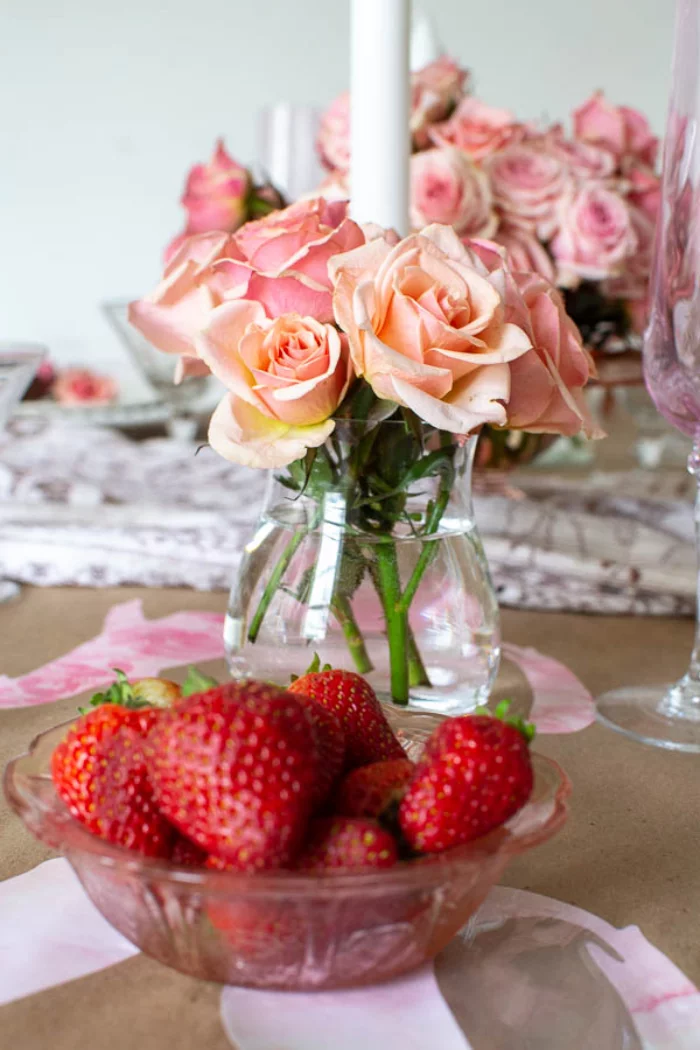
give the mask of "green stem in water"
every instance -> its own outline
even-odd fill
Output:
[[[295,553],[307,535],[307,530],[300,529],[295,531],[276,565],[265,588],[255,613],[251,621],[248,633],[248,640],[252,643],[256,642],[263,621],[270,604]]]
[[[411,687],[422,686],[430,686],[431,684],[428,674],[420,654],[413,631],[409,623],[407,628],[408,632],[408,664],[409,684]]]
[[[362,634],[355,618],[351,603],[347,596],[336,593],[331,606],[333,613],[341,627],[350,653],[358,673],[365,674],[373,671],[373,665],[367,652]]]
[[[376,559],[377,575],[383,601],[387,631],[390,659],[391,694],[394,702],[404,706],[408,704],[409,696],[408,652],[408,619],[406,611],[399,610],[401,588],[396,547],[394,541],[387,541],[376,545]]]

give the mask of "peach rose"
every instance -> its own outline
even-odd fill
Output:
[[[514,144],[486,159],[485,164],[490,177],[495,204],[507,222],[530,229],[542,240],[548,239],[556,231],[558,207],[568,188],[569,178],[565,167],[559,158],[539,146],[538,141],[519,144]]]
[[[54,400],[65,405],[94,404],[107,404],[112,402],[117,398],[118,390],[116,382],[111,378],[84,368],[69,368],[59,372],[51,387],[51,395]]]
[[[650,166],[655,164],[658,151],[658,139],[653,133],[647,120],[639,111],[623,106],[615,106],[606,100],[602,91],[598,91],[573,112],[574,133],[577,139],[608,149],[620,163],[626,157],[633,157]]]
[[[555,125],[542,137],[541,144],[544,149],[561,160],[571,175],[578,181],[584,181],[592,179],[605,179],[613,176],[617,166],[617,160],[613,153],[601,146],[575,139],[567,139],[561,125]]]
[[[451,227],[434,225],[392,247],[379,239],[331,261],[335,284],[334,306],[337,323],[347,333],[355,372],[366,379],[378,396],[409,408],[430,425],[464,436],[487,421],[504,425],[510,388],[508,363],[528,351],[532,344],[520,326],[506,322],[504,300],[478,257],[467,250]]]
[[[577,327],[567,314],[562,296],[550,282],[537,274],[514,274],[508,297],[507,317],[527,332],[532,344],[531,350],[510,363],[511,393],[508,409],[507,427],[537,433],[553,433],[571,436],[583,431],[589,437],[602,436],[595,426],[585,400],[583,389],[595,372],[592,360],[584,347]]]
[[[261,220],[245,224],[234,237],[235,254],[228,260],[216,264],[217,274],[230,286],[226,298],[244,298],[261,302],[270,318],[289,312],[312,316],[323,322],[332,320],[332,288],[327,264],[332,256],[362,245],[365,239],[360,227],[348,217],[348,201],[330,201],[320,198],[300,201]]]
[[[450,145],[462,150],[470,156],[472,160],[480,160],[496,152],[523,135],[521,126],[510,111],[492,107],[473,97],[469,96],[462,99],[453,114],[447,121],[434,125],[429,132],[430,139],[438,146]]]
[[[252,467],[281,467],[303,456],[308,448],[322,444],[334,429],[334,421],[329,418],[345,395],[351,374],[347,350],[343,339],[334,326],[321,323],[312,318],[290,313],[270,320],[259,303],[240,300],[226,303],[214,310],[207,327],[196,339],[197,353],[229,391],[212,416],[209,433],[210,445],[226,459]]]
[[[489,236],[496,227],[497,221],[492,206],[492,197],[487,177],[469,159],[464,153],[451,147],[440,149],[433,149],[412,155],[410,163],[410,215],[412,227],[419,229],[432,223],[451,225],[459,234],[477,236]]]
[[[561,208],[559,232],[550,245],[559,269],[559,285],[566,287],[574,287],[580,279],[599,280],[619,275],[623,270],[627,260],[635,252],[638,242],[629,205],[620,194],[600,183],[589,183],[582,186]]]
[[[555,272],[551,257],[537,237],[529,230],[516,226],[505,224],[501,224],[494,236],[494,240],[506,249],[508,264],[512,272],[528,272],[537,274],[554,283]]]

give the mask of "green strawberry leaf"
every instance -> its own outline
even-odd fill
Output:
[[[507,716],[512,703],[512,699],[508,698],[499,702],[493,711],[484,706],[477,707],[474,713],[478,715],[486,716],[498,719],[518,730],[525,739],[528,744],[532,742],[536,735],[536,729],[533,723],[529,723],[521,716]]]
[[[188,674],[182,686],[181,693],[183,698],[188,697],[201,692],[205,692],[218,686],[219,682],[211,676],[206,675],[193,665],[188,666]]]

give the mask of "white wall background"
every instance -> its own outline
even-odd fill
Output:
[[[161,248],[182,224],[178,200],[187,167],[208,156],[215,137],[223,133],[230,151],[242,161],[255,160],[257,107],[283,100],[324,104],[348,84],[348,0],[94,0],[0,0],[0,339],[42,340],[62,362],[91,362],[123,371],[128,364],[99,314],[98,302],[148,291],[158,275]],[[666,0],[422,0],[448,50],[472,68],[478,93],[489,102],[515,109],[520,116],[562,118],[596,87],[603,87],[612,99],[642,108],[660,132],[665,116],[674,4]]]

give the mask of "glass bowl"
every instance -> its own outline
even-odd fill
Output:
[[[65,855],[97,909],[119,931],[149,956],[188,975],[220,983],[291,990],[309,990],[356,986],[388,980],[423,963],[438,954],[474,914],[513,857],[543,842],[561,828],[566,816],[570,782],[554,761],[534,754],[535,786],[530,802],[504,826],[473,843],[433,857],[402,863],[388,870],[328,876],[283,872],[249,875],[186,868],[137,855],[95,837],[72,818],[54,790],[49,767],[50,755],[69,727],[66,723],[36,737],[28,752],[10,761],[5,774],[5,791],[12,807],[36,838]],[[438,719],[432,716],[389,711],[395,729],[411,758],[417,758]]]

